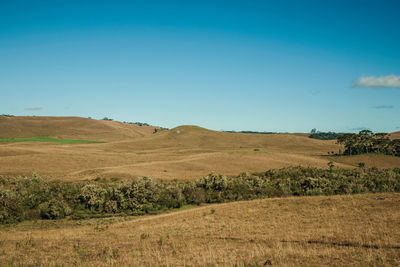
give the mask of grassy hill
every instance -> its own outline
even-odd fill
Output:
[[[146,126],[141,126],[112,121],[99,120],[77,117],[49,117],[27,116],[16,116],[14,117],[0,116],[0,138],[16,138],[39,137],[55,137],[63,139],[80,139],[100,141],[107,141],[123,139],[140,137],[151,134],[154,130],[154,127]]]
[[[213,172],[229,175],[234,175],[244,171],[253,172],[296,165],[326,168],[328,162],[333,161],[336,166],[347,168],[356,168],[359,162],[364,162],[367,167],[400,167],[400,157],[369,155],[342,157],[328,156],[328,152],[338,152],[339,147],[334,140],[327,141],[312,139],[304,135],[294,134],[251,134],[214,131],[195,126],[181,126],[153,134],[154,127],[133,125],[112,121],[103,121],[72,117],[8,117],[0,116],[0,138],[31,137],[49,136],[61,139],[104,141],[106,143],[66,144],[33,142],[23,143],[0,143],[0,175],[30,175],[35,172],[46,177],[74,180],[81,179],[110,178],[114,177],[123,178],[146,176],[163,179],[189,179],[198,178]]]

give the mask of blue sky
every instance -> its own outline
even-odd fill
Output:
[[[400,1],[230,1],[226,0],[200,1],[65,1],[61,0],[43,1],[12,1],[0,0],[0,113],[19,115],[79,116],[97,118],[107,117],[122,121],[141,121],[166,127],[193,124],[216,130],[246,130],[292,132],[307,132],[314,128],[324,131],[356,131],[361,128],[368,128],[374,131],[400,131]]]

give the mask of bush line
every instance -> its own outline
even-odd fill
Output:
[[[73,219],[122,215],[140,215],[148,213],[157,213],[167,209],[178,208],[184,205],[199,205],[205,203],[214,203],[272,197],[324,195],[390,192],[400,192],[400,168],[378,170],[377,168],[348,170],[336,168],[325,169],[298,167],[288,167],[288,168],[269,170],[265,172],[249,174],[244,173],[234,177],[211,174],[205,177],[192,181],[174,181],[166,183],[145,176],[131,181],[117,182],[86,181],[82,182],[66,182],[45,180],[36,175],[32,177],[0,177],[0,224],[13,223],[25,220],[40,219],[60,219],[68,216]]]

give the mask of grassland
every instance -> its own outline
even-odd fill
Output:
[[[349,169],[356,168],[359,162],[364,162],[366,168],[373,167],[391,168],[400,166],[400,157],[368,155],[346,157],[330,156],[328,152],[338,152],[340,147],[336,142],[311,139],[305,135],[293,134],[272,134],[264,135],[213,131],[194,126],[183,126],[153,134],[154,127],[133,125],[112,121],[104,121],[82,118],[44,117],[8,117],[0,116],[0,138],[22,138],[36,136],[51,136],[58,139],[106,141],[105,143],[77,144],[70,146],[47,142],[34,142],[0,143],[0,175],[23,175],[30,176],[34,173],[55,179],[72,180],[79,180],[116,177],[126,179],[134,177],[147,176],[164,180],[189,180],[198,178],[213,172],[228,175],[235,175],[243,171],[256,172],[291,166],[306,166],[326,168],[329,161],[334,162],[335,166]]]
[[[256,134],[213,131],[194,126],[184,126],[154,133],[154,127],[70,117],[0,117],[0,138],[18,140],[22,142],[0,142],[0,216],[6,224],[0,225],[0,266],[262,266],[266,265],[283,266],[400,266],[400,199],[397,169],[381,170],[370,167],[387,168],[400,167],[400,157],[379,155],[333,156],[341,147],[333,141],[313,140],[302,134]],[[60,143],[37,140],[49,140],[48,136],[60,141],[93,140],[98,143]],[[221,204],[204,204],[276,196],[286,197],[233,202]],[[167,212],[159,215],[130,216],[129,210],[137,211],[141,214]],[[365,194],[326,196],[290,196],[295,195],[347,194],[360,192]],[[213,171],[227,176],[209,175],[207,179],[200,179]],[[25,178],[18,175],[31,177],[34,172],[44,178]],[[146,176],[159,179],[141,178],[132,183],[132,178]],[[365,163],[363,168],[357,168],[360,162]],[[58,220],[40,220],[45,217]],[[399,136],[396,132],[391,138]],[[270,170],[289,167],[281,170]]]
[[[0,138],[0,143],[6,143],[25,142],[51,142],[63,144],[73,144],[92,143],[102,143],[101,141],[83,140],[60,139],[59,139],[51,137],[31,137],[29,138]]]
[[[400,194],[364,194],[358,195],[278,198],[209,205],[173,213],[143,217],[126,217],[78,221],[60,220],[62,221],[28,222],[1,228],[0,243],[0,261],[2,265],[89,266],[261,266],[270,264],[277,266],[399,266],[400,259]]]
[[[78,139],[104,141],[113,141],[138,137],[142,137],[151,134],[154,130],[155,127],[147,126],[140,126],[118,122],[102,120],[97,120],[79,117],[53,117],[31,116],[16,116],[14,117],[0,116],[0,138],[15,138],[38,137],[45,137],[50,136],[62,139]]]

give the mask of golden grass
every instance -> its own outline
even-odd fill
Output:
[[[393,139],[400,139],[400,131],[396,131],[398,132],[394,132],[390,134],[390,138]]]
[[[5,265],[10,263],[27,265],[40,263],[46,266],[73,266],[225,266],[262,266],[269,263],[275,266],[396,266],[400,264],[400,194],[366,194],[364,195],[317,197],[298,197],[269,199],[210,205],[177,212],[149,217],[89,220],[80,222],[62,221],[42,223],[26,222],[16,226],[4,227],[0,230],[0,264]]]
[[[229,175],[236,175],[242,171],[256,172],[297,165],[326,168],[329,161],[334,161],[336,166],[344,168],[354,168],[361,162],[365,162],[366,167],[400,167],[400,157],[367,155],[346,157],[330,157],[327,152],[338,152],[339,146],[333,141],[316,140],[297,134],[275,134],[267,135],[232,133],[213,131],[194,126],[183,126],[153,134],[152,127],[142,127],[109,121],[99,121],[81,118],[23,117],[8,118],[0,116],[0,126],[8,125],[14,135],[23,132],[32,134],[40,130],[42,134],[51,132],[65,138],[97,140],[106,140],[106,143],[92,144],[67,145],[44,143],[0,143],[0,175],[31,175],[35,173],[45,177],[71,180],[120,177],[127,178],[145,176],[167,180],[176,179],[184,180],[198,178],[213,172]]]
[[[62,139],[80,139],[102,141],[118,140],[122,139],[140,137],[151,134],[154,130],[154,127],[141,126],[118,122],[92,119],[77,117],[53,117],[31,116],[20,116],[12,117],[0,116],[0,138],[12,138],[35,137],[56,137]]]
[[[339,164],[349,165],[352,166],[356,166],[361,162],[365,163],[365,165],[368,168],[375,166],[381,168],[387,168],[400,167],[400,157],[391,156],[387,155],[375,154],[365,154],[361,155],[342,156],[338,157],[330,157],[333,161],[338,163]]]

